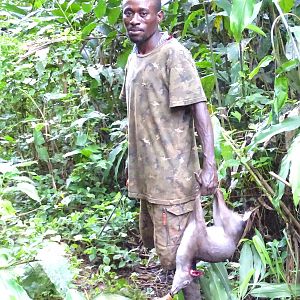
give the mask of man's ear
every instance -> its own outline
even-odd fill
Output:
[[[158,23],[159,23],[163,20],[164,16],[164,13],[161,9],[157,14]]]

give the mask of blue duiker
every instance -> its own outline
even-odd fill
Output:
[[[251,212],[247,212],[242,216],[229,209],[226,205],[221,191],[218,188],[214,196],[213,209],[213,215],[214,225],[207,227],[205,221],[203,211],[201,204],[201,194],[196,197],[193,211],[191,214],[176,255],[176,270],[173,281],[170,296],[172,296],[191,283],[195,276],[199,276],[199,271],[192,270],[194,265],[199,261],[213,262],[212,263],[224,261],[232,256],[243,233],[246,224],[246,220],[250,217]]]

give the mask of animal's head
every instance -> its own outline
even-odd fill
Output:
[[[189,285],[195,278],[200,276],[203,275],[203,271],[193,270],[192,269],[184,271],[181,269],[177,269],[175,273],[174,277],[170,294],[173,296],[173,295],[178,293],[181,289],[183,289]]]

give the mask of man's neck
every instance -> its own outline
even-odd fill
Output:
[[[140,44],[136,44],[138,51],[139,54],[146,54],[150,52],[154,49],[155,49],[158,44],[160,40],[162,35],[161,34],[159,31],[156,31],[145,43],[138,45]]]

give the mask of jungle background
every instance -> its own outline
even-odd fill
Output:
[[[109,299],[102,294],[117,294],[132,299],[149,299],[166,293],[173,275],[161,272],[155,252],[143,249],[138,234],[138,202],[126,197],[124,170],[127,156],[126,107],[118,98],[124,75],[124,66],[133,46],[127,39],[122,23],[121,0],[43,0],[21,1],[0,1],[0,264],[0,283],[1,299]],[[204,298],[213,300],[240,299],[300,299],[299,258],[300,229],[299,214],[300,188],[300,119],[299,115],[300,77],[300,0],[215,0],[206,2],[194,0],[174,0],[162,6],[166,16],[161,28],[177,37],[193,54],[207,98],[215,132],[215,151],[218,164],[219,180],[229,206],[237,211],[254,210],[233,261],[217,264],[198,263],[198,268],[203,269],[205,274],[201,279]],[[208,224],[212,217],[211,199],[207,198],[203,202]]]

